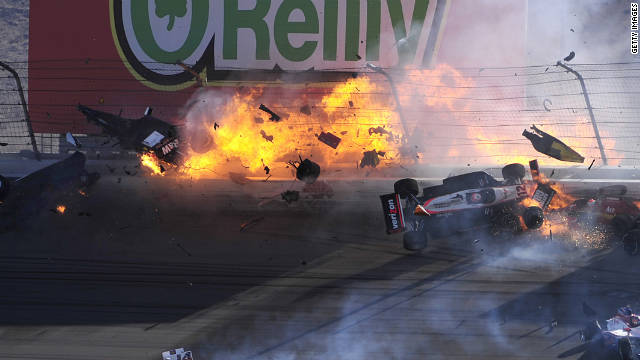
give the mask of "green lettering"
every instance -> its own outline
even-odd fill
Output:
[[[380,33],[381,13],[381,0],[367,0],[367,19],[366,42],[366,60],[371,61],[375,61],[379,60]]]
[[[346,26],[345,43],[345,61],[358,61],[359,43],[360,21],[360,0],[347,0]]]
[[[281,55],[288,60],[297,62],[307,60],[317,48],[317,41],[306,41],[299,47],[292,46],[289,40],[289,34],[295,33],[300,34],[317,34],[319,31],[319,22],[316,10],[311,0],[284,0],[276,14],[274,24],[274,37],[276,45]],[[296,9],[300,9],[304,16],[305,20],[297,22],[289,21],[289,15]]]
[[[225,0],[224,5],[223,55],[223,59],[237,59],[238,28],[248,28],[252,29],[255,35],[256,45],[256,60],[269,60],[269,49],[270,45],[269,30],[264,18],[267,14],[270,8],[271,0],[260,0],[256,1],[256,7],[251,10],[238,10],[238,0]]]
[[[420,34],[421,33],[429,3],[429,0],[416,0],[414,6],[412,19],[408,37],[407,35],[401,0],[387,0],[387,3],[397,45],[397,49],[399,58],[399,65],[405,64],[413,60],[416,52]]]
[[[183,61],[191,56],[201,43],[205,35],[208,23],[209,5],[209,0],[193,0],[192,5],[192,16],[189,34],[183,45],[177,51],[166,51],[160,48],[154,38],[150,23],[148,2],[144,1],[131,1],[131,16],[133,29],[136,37],[142,49],[149,57],[158,62],[174,64],[179,61]],[[157,16],[169,14],[163,14],[164,9],[162,7],[156,9]],[[174,27],[170,18],[169,27]]]
[[[338,0],[325,0],[324,15],[324,26],[323,49],[323,59],[326,60],[335,61],[337,57],[337,32],[338,10]]]

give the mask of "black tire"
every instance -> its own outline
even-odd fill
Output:
[[[408,198],[409,194],[413,194],[414,196],[418,195],[420,190],[417,181],[414,179],[408,178],[407,178],[396,181],[394,184],[394,191],[399,194],[401,198]]]
[[[520,179],[524,178],[526,173],[525,167],[521,164],[513,163],[515,164],[509,164],[503,167],[502,169],[502,173],[504,180]]]
[[[606,186],[601,188],[598,190],[598,194],[604,196],[622,196],[626,194],[627,192],[627,187],[624,185],[609,185],[611,186]]]
[[[7,196],[10,190],[10,181],[6,178],[0,175],[0,201],[3,201]]]
[[[523,214],[523,219],[525,224],[528,229],[537,229],[541,227],[544,221],[544,214],[542,208],[535,206],[533,206],[526,209]]]
[[[403,245],[406,250],[411,251],[418,251],[423,249],[427,247],[430,237],[429,233],[424,231],[409,231],[404,233],[403,238]]]
[[[436,197],[447,194],[446,186],[442,185],[437,185],[435,186],[434,186],[423,188],[423,197],[428,199]]]
[[[634,227],[635,223],[635,219],[631,216],[627,214],[618,214],[612,219],[611,223],[614,232],[617,236],[621,237],[628,232]]]
[[[297,166],[296,171],[296,178],[299,180],[304,182],[308,184],[312,184],[316,181],[320,174],[321,170],[320,166],[316,163],[308,159],[305,159]]]
[[[637,255],[640,251],[640,229],[634,229],[625,234],[622,239],[623,244],[623,248],[626,253],[632,256]]]

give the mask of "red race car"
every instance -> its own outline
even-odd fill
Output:
[[[640,224],[637,223],[640,218],[640,210],[636,205],[637,200],[630,197],[626,196],[627,190],[626,186],[622,185],[613,185],[601,188],[595,196],[576,200],[566,209],[569,223],[575,226],[600,224],[604,224],[615,236],[623,241],[625,251],[632,255],[636,255],[640,249]]]

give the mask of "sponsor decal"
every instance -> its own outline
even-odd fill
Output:
[[[534,193],[532,199],[536,201],[540,204],[542,209],[545,210],[548,206],[557,192],[547,185],[539,184]]]
[[[163,156],[168,154],[173,151],[173,150],[178,148],[179,143],[178,139],[174,139],[172,140],[164,143],[160,145],[160,152],[161,150]]]
[[[404,223],[403,214],[400,202],[399,195],[395,193],[391,194],[381,195],[380,198],[382,203],[385,220],[387,231],[390,234],[404,231]]]
[[[444,22],[448,0],[216,0],[110,0],[110,18],[112,35],[119,54],[129,71],[145,85],[162,90],[179,90],[193,84],[193,72],[184,69],[179,63],[188,64],[192,70],[214,81],[228,78],[230,73],[252,70],[334,71],[342,69],[364,68],[367,61],[383,67],[402,66],[411,64],[428,66],[436,54]],[[259,80],[266,75],[262,72],[254,72],[252,80]]]

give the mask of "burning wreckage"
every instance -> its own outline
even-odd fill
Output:
[[[137,119],[129,119],[116,115],[92,109],[83,105],[78,105],[78,110],[84,114],[89,122],[93,123],[100,127],[106,135],[117,139],[118,143],[123,149],[136,151],[141,154],[154,154],[157,158],[166,163],[176,165],[180,165],[182,158],[179,148],[180,143],[179,134],[175,126],[152,116],[152,108],[147,108],[143,117]]]
[[[58,203],[68,200],[74,194],[83,193],[99,179],[99,173],[90,173],[85,169],[86,157],[83,153],[76,151],[67,158],[57,162],[17,179],[9,179],[0,175],[0,208],[2,223],[2,230],[9,229],[40,213],[44,209],[55,207]],[[63,213],[65,209],[64,205],[57,205],[57,212]]]
[[[393,193],[380,196],[388,234],[404,232],[403,241],[405,249],[415,251],[425,248],[432,237],[448,235],[456,231],[464,230],[488,224],[492,235],[510,235],[530,229],[539,229],[547,217],[563,219],[569,230],[602,231],[613,242],[622,242],[623,248],[630,256],[640,254],[640,210],[636,199],[626,196],[627,188],[623,185],[613,185],[602,187],[592,194],[577,199],[563,194],[569,200],[551,210],[549,206],[557,194],[551,182],[540,174],[537,161],[533,160],[529,163],[532,181],[525,180],[525,167],[520,164],[510,164],[502,168],[503,181],[499,181],[485,172],[479,171],[446,178],[443,184],[424,188],[422,196],[418,196],[420,191],[417,181],[413,179],[402,179],[395,182]]]
[[[541,184],[533,191],[529,192],[528,186],[536,185],[524,181],[525,169],[522,164],[510,164],[501,169],[505,181],[499,181],[485,172],[479,171],[451,177],[444,179],[443,184],[424,188],[422,196],[418,196],[420,191],[417,181],[413,179],[402,179],[394,183],[394,193],[381,196],[388,234],[406,231],[403,237],[403,243],[406,250],[415,251],[425,248],[432,236],[443,236],[463,229],[461,225],[470,228],[489,224],[494,235],[507,235],[519,232],[525,229],[538,229],[544,222],[543,210],[550,202],[554,195],[553,190]],[[542,206],[526,206],[524,200],[528,198],[531,192]],[[403,206],[400,199],[405,199]]]

